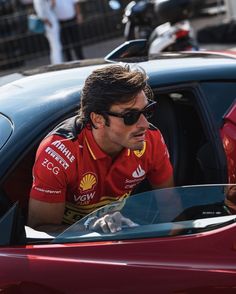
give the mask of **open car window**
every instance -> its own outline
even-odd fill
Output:
[[[233,202],[236,197],[236,185],[205,185],[201,186],[178,187],[151,191],[137,194],[125,199],[113,203],[95,211],[74,224],[53,240],[52,243],[60,243],[97,241],[124,240],[157,237],[169,237],[175,235],[188,235],[201,232],[205,232],[225,226],[235,222],[236,216],[229,206],[229,197]],[[130,227],[123,227],[121,231],[114,233],[105,234],[100,231],[88,231],[84,225],[87,219],[94,216],[99,217],[118,210],[123,216],[132,220],[138,226]]]

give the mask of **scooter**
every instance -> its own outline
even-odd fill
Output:
[[[194,50],[198,50],[197,42],[195,38],[193,29],[188,19],[193,12],[195,3],[191,0],[141,0],[137,1],[133,1],[128,4],[125,9],[122,21],[125,26],[124,35],[126,40],[137,39],[148,39],[148,51],[149,55],[165,51],[175,51]]]
[[[156,54],[160,52],[185,51],[195,51],[200,49],[194,35],[194,33],[189,21],[185,20],[172,25],[168,22],[167,22],[155,28],[152,33],[148,40],[148,55]]]
[[[140,1],[132,1],[125,7],[122,22],[124,26],[124,34],[125,40],[140,39],[144,38],[147,39],[150,35],[152,31],[157,24],[154,17],[153,16],[154,3],[149,1],[144,1],[138,0]]]

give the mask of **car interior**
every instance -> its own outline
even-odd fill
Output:
[[[199,113],[198,108],[194,94],[191,90],[185,90],[181,91],[155,91],[155,97],[157,104],[156,112],[151,121],[152,124],[159,128],[163,136],[169,151],[170,159],[174,169],[174,178],[176,186],[216,183],[223,183],[225,181],[219,173],[217,165],[218,159],[208,132],[204,126],[204,120]],[[134,193],[142,192],[150,189],[151,188],[146,179],[142,185],[135,189]]]
[[[197,112],[197,108],[194,102],[193,95],[189,92],[175,93],[171,92],[166,94],[161,93],[157,94],[157,108],[153,123],[160,129],[162,133],[170,153],[170,159],[174,168],[174,174],[175,182],[177,186],[205,183],[212,180],[214,179],[206,178],[207,173],[202,168],[203,164],[202,159],[199,153],[201,149],[207,142],[206,136],[204,132],[200,118]]]
[[[154,91],[154,95],[157,102],[156,112],[152,119],[151,123],[158,127],[162,133],[170,153],[170,159],[173,165],[175,184],[177,186],[220,182],[220,177],[217,170],[217,159],[211,142],[203,126],[204,125],[203,118],[199,115],[197,103],[193,92],[189,90],[175,91]],[[12,204],[18,201],[23,214],[23,220],[26,224],[28,199],[32,182],[32,169],[34,162],[35,155],[39,142],[37,142],[12,171],[8,175],[0,187],[0,212],[2,216],[9,208]],[[142,192],[150,189],[150,185],[145,181],[135,189],[134,193]]]

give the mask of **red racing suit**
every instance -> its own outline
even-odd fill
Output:
[[[133,189],[142,181],[147,178],[152,186],[158,186],[170,178],[173,172],[171,164],[169,160],[169,154],[160,131],[152,126],[146,133],[146,138],[143,149],[134,151],[124,148],[114,162],[110,156],[103,152],[97,144],[89,127],[82,128],[77,123],[75,117],[67,120],[45,138],[41,143],[37,151],[35,163],[33,169],[33,183],[30,197],[38,200],[52,203],[65,202],[66,206],[63,221],[64,223],[71,224],[93,211],[111,202],[122,199],[130,195]]]

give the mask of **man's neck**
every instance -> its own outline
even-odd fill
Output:
[[[105,135],[104,134],[103,130],[97,129],[92,128],[92,133],[95,140],[99,147],[114,160],[120,153],[123,149],[124,148],[120,146],[109,141]]]

